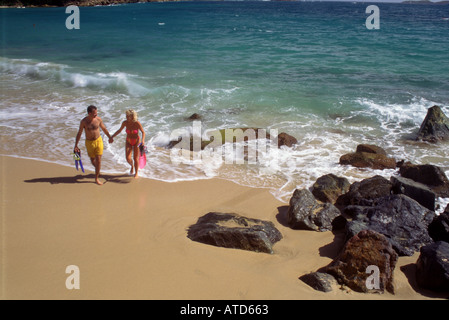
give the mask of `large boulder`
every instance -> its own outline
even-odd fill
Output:
[[[331,274],[337,279],[338,283],[343,284],[355,291],[368,293],[375,292],[383,293],[386,290],[394,295],[394,287],[393,276],[398,257],[397,253],[393,249],[386,237],[372,230],[364,230],[353,237],[347,242],[339,256],[328,266],[324,268],[324,272]]]
[[[290,227],[294,229],[298,229],[320,231],[320,232],[332,230],[332,222],[336,217],[340,215],[340,211],[331,203],[325,203],[323,204],[318,202],[310,191],[306,189],[296,189],[292,196],[287,214],[287,222]]]
[[[427,186],[423,184],[404,177],[396,177],[392,176],[390,179],[393,185],[392,188],[393,193],[398,194],[404,194],[417,201],[422,205],[430,210],[435,211],[435,206],[436,196],[434,192]]]
[[[416,279],[419,286],[436,291],[449,291],[449,243],[441,241],[439,241],[421,248],[421,252],[416,264],[417,265],[416,272]]]
[[[434,241],[444,241],[449,243],[449,206],[448,204],[448,208],[446,208],[445,212],[442,213],[438,216],[434,218],[434,219],[429,226],[428,230],[431,237]]]
[[[434,143],[440,141],[449,139],[449,119],[444,113],[439,106],[434,106],[429,108],[426,117],[421,125],[418,133],[417,140],[421,140]]]
[[[353,183],[350,187],[348,192],[338,197],[336,205],[340,207],[344,207],[350,205],[372,206],[376,199],[386,196],[390,195],[392,188],[392,183],[388,180],[381,176],[378,175],[358,182]]]
[[[298,143],[297,139],[294,137],[284,132],[278,134],[277,139],[278,146],[279,148],[282,146],[292,147],[296,144]]]
[[[422,206],[414,200],[404,195],[390,195],[376,200],[375,206],[370,207],[352,206],[348,207],[351,211],[355,212],[353,220],[348,222],[346,226],[348,239],[363,230],[373,230],[386,236],[392,246],[400,256],[409,256],[413,255],[415,251],[419,251],[422,246],[432,243],[432,240],[428,233],[428,227],[436,215],[434,212]]]
[[[358,145],[355,153],[351,153],[341,156],[339,163],[343,165],[351,165],[355,167],[361,168],[384,169],[396,169],[396,159],[387,157],[385,150],[377,146],[371,145]]]
[[[408,162],[401,166],[399,171],[401,176],[407,178],[411,179],[415,181],[426,185],[434,192],[441,197],[449,197],[449,180],[446,175],[443,169],[437,166],[428,164],[420,165],[415,165]]]
[[[356,148],[356,152],[363,152],[376,154],[387,155],[386,151],[382,148],[375,145],[365,144],[359,144]]]
[[[317,179],[312,188],[312,194],[320,201],[324,202],[335,203],[338,197],[343,194],[349,191],[350,185],[348,179],[343,177],[339,177],[333,174],[327,174]]]
[[[282,239],[282,235],[272,222],[248,218],[232,213],[223,213],[211,212],[198,219],[197,223],[189,227],[187,235],[191,240],[220,247],[232,248],[267,253],[273,253],[272,246],[277,242]]]

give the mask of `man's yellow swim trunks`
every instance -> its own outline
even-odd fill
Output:
[[[95,140],[86,140],[85,143],[88,154],[90,158],[94,158],[97,156],[101,156],[103,153],[103,141],[101,136]]]

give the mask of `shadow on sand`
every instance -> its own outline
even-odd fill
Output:
[[[336,258],[343,247],[345,243],[345,234],[344,230],[337,230],[332,232],[334,236],[334,240],[330,243],[320,248],[319,247],[319,252],[320,256],[329,258],[334,259]],[[275,216],[278,222],[285,227],[289,227],[288,223],[288,219],[287,215],[289,207],[287,204],[286,206],[282,206],[278,207],[278,214]],[[300,230],[303,232],[316,232],[318,231],[304,230]]]
[[[61,177],[49,177],[37,178],[28,180],[24,180],[24,182],[29,183],[39,183],[62,184],[67,184],[90,183],[95,183],[95,174],[88,174],[86,175],[81,175]],[[127,174],[117,175],[100,174],[100,179],[104,179],[103,183],[105,184],[110,182],[115,183],[125,184],[130,183],[133,179],[133,177]]]

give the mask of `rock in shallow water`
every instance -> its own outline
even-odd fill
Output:
[[[421,125],[418,135],[417,140],[421,140],[430,142],[435,143],[439,141],[445,140],[449,140],[449,119],[444,113],[439,106],[434,106],[429,108],[426,117]]]

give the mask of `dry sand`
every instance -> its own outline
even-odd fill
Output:
[[[243,187],[228,181],[216,179],[188,182],[169,183],[142,178],[136,180],[127,175],[103,175],[104,186],[94,185],[92,172],[81,173],[73,168],[38,161],[2,156],[0,160],[1,172],[1,273],[0,286],[2,299],[217,299],[221,300],[250,299],[288,300],[307,299],[424,299],[444,297],[416,288],[414,277],[414,265],[419,253],[411,257],[401,257],[394,273],[396,294],[363,294],[336,288],[330,294],[316,291],[297,279],[303,274],[314,271],[330,263],[337,254],[341,244],[340,237],[330,232],[295,231],[285,226],[286,204],[278,201],[265,189]],[[284,236],[274,247],[274,255],[215,247],[191,241],[186,235],[186,229],[201,216],[211,211],[233,212],[249,217],[272,221]],[[70,265],[77,265],[80,273],[80,290],[66,289],[66,268]],[[85,163],[86,169],[92,169],[90,164]]]

